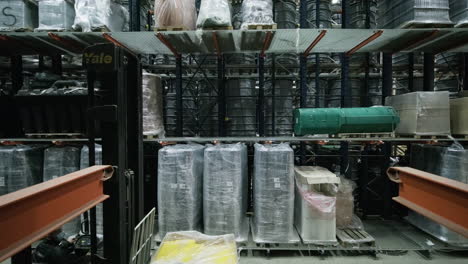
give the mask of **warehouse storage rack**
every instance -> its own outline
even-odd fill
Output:
[[[462,86],[467,91],[468,85],[468,31],[462,29],[308,29],[301,29],[211,31],[136,32],[90,33],[68,32],[34,33],[0,33],[0,55],[12,58],[9,68],[14,89],[19,90],[22,85],[22,55],[33,55],[54,56],[53,69],[57,74],[67,69],[61,66],[60,54],[81,55],[87,47],[103,43],[112,44],[115,49],[129,57],[139,58],[146,70],[167,74],[172,81],[167,86],[174,85],[174,133],[163,139],[145,139],[145,147],[155,152],[163,142],[196,142],[203,143],[214,142],[289,142],[293,145],[298,164],[309,165],[336,158],[340,160],[340,172],[350,178],[351,170],[347,170],[350,158],[361,158],[363,167],[358,179],[359,187],[359,205],[364,216],[377,214],[385,218],[366,221],[366,230],[373,234],[378,245],[368,245],[359,248],[347,247],[330,247],[295,245],[260,245],[248,243],[241,247],[246,250],[306,250],[323,252],[336,250],[393,251],[415,250],[429,255],[431,250],[455,250],[460,249],[438,242],[430,246],[422,242],[429,237],[409,226],[391,219],[395,209],[391,201],[395,188],[385,176],[385,171],[390,165],[390,157],[398,156],[405,158],[403,152],[408,150],[411,142],[451,142],[452,139],[438,136],[426,138],[380,136],[344,137],[297,137],[292,135],[276,135],[274,115],[268,129],[266,122],[266,107],[265,83],[268,78],[273,82],[278,78],[296,78],[297,104],[301,107],[308,107],[310,72],[314,73],[315,88],[320,89],[320,69],[338,67],[320,62],[317,55],[314,62],[310,62],[307,56],[320,53],[339,53],[341,58],[340,70],[341,86],[340,102],[342,107],[352,107],[350,69],[357,66],[349,63],[349,55],[356,53],[381,53],[382,99],[392,94],[394,71],[404,69],[402,65],[392,66],[392,54],[399,52],[408,53],[409,59],[416,52],[424,52],[428,59],[424,60],[424,88],[428,91],[434,90],[434,54],[447,51],[463,53]],[[184,91],[191,79],[203,78],[208,80],[210,89],[218,91],[212,98],[217,120],[226,120],[226,73],[230,69],[244,70],[247,74],[229,77],[256,79],[255,112],[255,129],[252,136],[227,136],[226,122],[218,122],[208,135],[201,133],[204,123],[198,125],[199,132],[187,133],[184,129]],[[299,65],[273,63],[266,65],[266,58],[286,53],[299,54]],[[88,142],[88,139],[55,138],[51,139],[35,139],[19,137],[12,133],[0,141],[38,142],[51,141]],[[254,54],[256,64],[226,65],[227,54]],[[111,214],[105,209],[104,218],[112,219],[108,229],[117,232],[125,232],[123,226],[114,224],[123,221],[120,215]],[[137,1],[133,1],[130,10],[132,29],[136,31],[140,30]],[[119,246],[113,247],[106,254],[114,258],[112,263],[126,263]],[[368,174],[370,163],[377,163],[381,170],[380,176],[374,179]],[[382,196],[378,207],[382,206],[384,210],[375,212],[376,204],[369,204],[370,195],[375,193]],[[151,63],[160,54],[170,57],[173,63],[159,65]],[[314,155],[324,143],[337,151],[332,154]],[[119,87],[119,91],[139,86],[139,80],[135,80]],[[133,160],[140,174],[143,168],[154,164],[142,164],[142,157]],[[378,237],[384,237],[396,232],[401,236],[391,241],[380,241]],[[422,66],[413,64],[409,61],[407,77],[414,78],[413,69]],[[154,194],[132,189],[132,195],[138,193],[155,201]],[[342,11],[343,28],[347,26],[349,18],[346,7]],[[305,7],[302,0],[300,10],[301,25],[305,24]],[[142,135],[126,131],[135,143],[141,140]],[[365,66],[364,79],[366,85],[373,73]],[[123,181],[111,186],[116,191],[122,192]],[[146,211],[153,206],[135,202]],[[97,77],[88,67],[88,78]],[[383,189],[373,190],[376,180]],[[141,211],[134,218],[135,223],[143,216]],[[113,135],[113,140],[123,139],[124,135]],[[290,73],[279,73],[276,69],[288,69]],[[132,178],[131,171],[126,171],[124,178]],[[413,92],[414,86],[410,80],[408,90]],[[119,116],[118,121],[129,120],[129,117]],[[312,98],[316,103],[321,99],[318,95]],[[114,237],[122,245],[129,243]],[[271,93],[272,102],[279,96]],[[457,138],[462,142],[467,142],[466,138]],[[273,102],[271,112],[276,113]],[[136,200],[147,200],[140,196]],[[341,1],[344,7],[348,1]],[[290,38],[299,41],[291,43]],[[90,135],[92,145],[94,136]],[[218,81],[213,84],[209,79]],[[190,63],[184,63],[185,57]],[[117,67],[116,72],[123,70]],[[266,134],[271,129],[271,135]],[[135,178],[142,179],[141,175]]]

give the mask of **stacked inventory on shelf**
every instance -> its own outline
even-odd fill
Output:
[[[248,224],[246,216],[248,193],[247,162],[247,148],[243,143],[236,144],[222,144],[209,146],[205,149],[203,179],[203,205],[204,233],[209,235],[234,234],[237,241],[243,241],[247,239],[248,229]]]
[[[202,230],[202,201],[203,163],[204,147],[200,145],[190,144],[185,145],[177,145],[165,147],[159,150],[158,160],[158,200],[158,209],[159,237],[163,239],[167,232],[171,232],[189,230]]]
[[[266,243],[271,242],[280,242],[284,243],[293,242],[297,242],[296,234],[293,226],[294,214],[294,152],[288,144],[268,145],[255,144],[253,187],[254,212],[253,227],[254,241]]]
[[[13,145],[9,146],[0,146],[0,195],[2,195],[13,192],[33,185],[43,181],[43,164],[44,146],[36,145]]]

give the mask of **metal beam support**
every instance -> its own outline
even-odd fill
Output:
[[[176,88],[175,86],[176,94],[176,135],[179,136],[183,136],[183,97],[182,76],[182,59],[179,55],[177,58],[176,56]]]
[[[408,89],[410,92],[414,92],[414,53],[409,53],[408,56]]]
[[[307,60],[308,60],[307,56],[303,55],[304,56],[300,56],[300,107],[303,108],[307,107],[307,93],[308,89],[307,84]],[[301,141],[300,146],[300,161],[301,165],[305,165],[306,163],[306,154],[305,143]]]
[[[463,80],[463,90],[467,91],[468,89],[468,53],[463,53],[463,58],[464,64],[463,62],[464,67]]]
[[[346,53],[347,56],[349,56],[355,53],[379,37],[383,34],[383,30],[379,30],[375,32],[369,37],[357,45],[347,52]]]
[[[299,24],[300,22],[300,28],[306,28],[307,22],[307,15],[308,17],[307,10],[307,1],[300,1],[299,14],[300,12]]]
[[[352,95],[349,78],[349,57],[344,54],[341,54],[341,107],[345,108],[348,107],[352,107]]]
[[[388,96],[392,95],[393,82],[393,78],[392,76],[393,72],[392,65],[392,54],[388,53],[383,53],[382,56],[382,65],[382,96],[382,105],[385,105],[385,98]]]
[[[276,61],[275,54],[271,54],[271,105],[271,118],[272,122],[271,127],[271,136],[275,136],[276,134],[276,106]]]
[[[218,68],[218,135],[221,136],[226,136],[226,130],[225,126],[226,122],[226,90],[225,86],[224,67],[224,57],[223,55],[219,55],[217,60]]]
[[[11,76],[12,88],[13,94],[15,94],[22,88],[23,84],[23,67],[22,56],[13,56],[9,59],[11,60],[10,66],[11,72]]]
[[[381,170],[381,175],[385,177],[383,177],[384,184],[383,197],[383,217],[387,219],[390,219],[393,213],[392,210],[392,205],[393,187],[390,181],[387,177],[384,176],[387,169],[390,167],[390,160],[392,149],[392,143],[390,142],[384,142],[383,149],[383,156],[384,154]]]
[[[434,83],[435,75],[434,70],[435,66],[434,59],[434,54],[432,53],[424,53],[424,70],[423,68],[424,83],[423,87],[424,91],[434,91]]]
[[[362,210],[363,216],[366,217],[368,213],[369,209],[369,198],[368,194],[369,176],[369,171],[368,167],[369,163],[369,148],[370,148],[369,144],[365,144],[364,148],[361,154],[363,156],[361,159],[361,168],[359,180],[360,191],[359,200],[360,207]]]
[[[0,196],[0,231],[2,238],[0,241],[0,262],[27,248],[34,242],[44,237],[51,232],[59,228],[64,224],[105,200],[109,197],[103,193],[103,181],[111,177],[113,172],[112,167],[108,166],[94,166],[42,183],[8,194]],[[35,224],[30,224],[33,218]]]
[[[51,56],[52,62],[52,72],[58,75],[62,75],[62,56],[60,55],[53,55],[55,56]]]
[[[129,28],[130,26],[130,31],[140,31],[140,0],[129,0],[130,14],[130,23]]]
[[[260,55],[258,57],[258,62],[259,82],[259,86],[257,102],[257,132],[259,136],[264,136],[265,134],[265,118],[264,99],[265,101],[264,94],[264,56]]]
[[[468,238],[468,205],[468,184],[442,177],[422,171],[407,167],[393,167],[388,170],[389,179],[399,184],[399,197],[392,198],[399,203],[427,217]]]

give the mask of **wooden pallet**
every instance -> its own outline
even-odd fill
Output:
[[[221,26],[219,27],[205,27],[201,29],[203,30],[233,30],[233,27],[231,26]]]
[[[399,134],[395,136],[398,138],[406,138],[423,139],[432,140],[443,139],[447,139],[448,135],[423,135],[407,134],[409,135],[403,134]]]
[[[0,32],[33,32],[34,30],[35,29],[29,28],[9,28],[5,27],[0,29]]]
[[[453,137],[457,139],[457,138],[460,139],[468,139],[468,135],[452,135]]]
[[[338,229],[336,233],[337,233],[337,237],[339,241],[342,245],[347,246],[354,248],[363,247],[374,247],[375,245],[375,239],[369,234],[365,231],[360,229]]]
[[[184,26],[164,26],[162,27],[154,27],[154,31],[184,31],[188,31],[189,29]]]
[[[382,138],[394,138],[396,134],[392,133],[342,133],[340,134],[336,134],[330,135],[330,137],[335,138],[377,138],[375,139]]]
[[[426,28],[451,28],[455,25],[454,24],[446,23],[423,23],[411,21],[409,21],[400,26],[399,28],[411,29]]]
[[[254,24],[249,24],[251,25],[247,25],[247,29],[250,30],[276,30],[277,28],[277,24],[260,24],[256,25]]]
[[[75,30],[71,29],[36,29],[33,31],[38,32],[76,32]]]
[[[61,138],[80,138],[85,136],[85,134],[77,133],[27,133],[24,135],[28,138],[46,139]]]
[[[99,27],[95,28],[92,28],[92,32],[111,32],[111,31],[108,27],[104,25],[104,26]]]

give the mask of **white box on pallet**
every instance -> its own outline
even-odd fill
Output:
[[[463,98],[451,99],[450,102],[450,118],[451,128],[452,134],[457,135],[468,135],[468,120],[467,122],[466,118],[468,115],[468,96]]]
[[[32,30],[37,27],[38,23],[38,10],[37,3],[32,1],[24,0],[2,0],[0,3],[0,10],[2,10],[2,14],[0,16],[0,31]]]
[[[39,0],[38,4],[39,14],[39,25],[38,30],[71,30],[74,22],[75,17],[74,0]]]
[[[336,243],[336,197],[334,196],[336,192],[336,188],[335,184],[339,184],[340,180],[336,175],[326,169],[321,167],[303,166],[295,166],[296,187],[295,210],[295,225],[304,243],[325,244]]]
[[[400,123],[395,131],[396,134],[411,135],[446,135],[450,134],[450,118],[449,93],[445,91],[443,92],[416,92],[393,96],[386,98],[386,105],[391,106],[397,111],[400,117]]]

